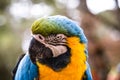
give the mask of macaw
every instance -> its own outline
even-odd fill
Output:
[[[92,80],[92,77],[89,64],[88,63],[87,40],[81,27],[74,21],[64,16],[56,15],[57,16],[53,16],[43,17],[39,19],[34,22],[33,23],[31,27],[32,37],[29,47],[28,52],[21,57],[18,62],[16,66],[13,71],[13,80]]]

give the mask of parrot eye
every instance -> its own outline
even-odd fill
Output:
[[[65,40],[66,38],[67,37],[63,34],[58,34],[56,37],[57,40]]]
[[[62,36],[57,36],[56,38],[58,39],[62,39]]]
[[[65,44],[66,42],[66,36],[63,34],[59,34],[55,35],[51,35],[46,37],[45,39],[45,43],[55,45]]]

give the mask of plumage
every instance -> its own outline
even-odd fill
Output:
[[[71,49],[71,57],[72,55],[70,63],[66,66],[68,67],[63,68],[60,72],[57,72],[53,70],[45,65],[39,64],[39,62],[36,64],[39,66],[39,70],[40,78],[39,80],[81,80],[87,67],[85,61],[86,63],[86,56],[84,52],[85,48],[85,45],[84,44],[80,44],[79,42],[79,38],[75,37],[71,37],[67,39],[68,41],[68,45]]]
[[[24,57],[22,59],[19,64],[15,75],[14,80],[34,80],[36,78],[37,79],[38,74],[38,70],[36,65],[34,65],[31,61],[28,53],[26,53]]]
[[[31,40],[28,52],[21,60],[18,64],[18,67],[15,69],[17,69],[15,73],[15,79],[13,80],[35,80],[33,79],[42,80],[92,80],[92,77],[89,64],[87,62],[88,55],[87,46],[87,40],[84,34],[82,29],[80,27],[76,22],[71,20],[66,17],[57,15],[57,16],[44,17],[37,20],[33,23],[31,29],[33,36],[32,40]]]
[[[57,16],[44,17],[37,20],[32,24],[32,28],[31,29],[33,34],[42,34],[43,36],[47,36],[51,34],[61,34],[59,33],[64,34],[67,36],[78,36],[81,40],[81,42],[86,43],[87,43],[87,40],[83,32],[83,31],[76,22],[71,20],[72,19],[68,19],[67,17],[57,15]]]

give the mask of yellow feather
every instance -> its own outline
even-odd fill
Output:
[[[85,50],[85,44],[80,43],[80,42],[79,38],[75,37],[70,37],[68,38],[67,39],[67,44],[71,49],[71,56],[72,54],[71,58],[71,62],[67,65],[67,67],[63,69],[59,72],[56,72],[54,71],[50,68],[45,65],[43,65],[38,62],[37,63],[37,64],[39,68],[39,73],[40,75],[39,80],[81,80],[87,67],[86,66],[85,61],[86,63],[86,56],[84,52]]]

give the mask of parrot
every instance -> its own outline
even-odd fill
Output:
[[[88,63],[88,54],[87,45],[88,41],[84,33],[83,29],[79,26],[77,22],[65,16],[59,15],[53,15],[55,16],[50,16],[42,17],[34,21],[31,26],[31,38],[29,47],[27,52],[20,57],[12,72],[13,76],[12,75],[13,80],[92,80],[92,76],[90,66]]]

